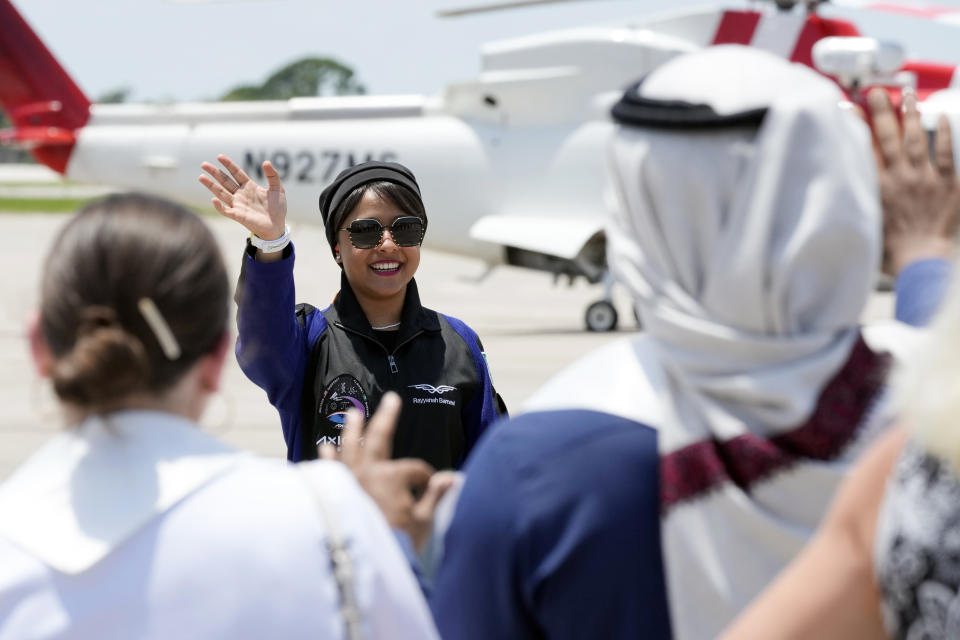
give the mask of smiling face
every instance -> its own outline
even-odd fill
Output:
[[[339,230],[337,247],[346,278],[359,300],[384,301],[403,296],[407,285],[414,276],[419,264],[420,246],[400,247],[396,245],[389,231],[383,230],[383,240],[379,246],[371,249],[357,249],[351,244],[348,231]],[[391,225],[396,218],[408,215],[386,197],[381,197],[371,190],[367,190],[358,203],[339,227],[346,229],[356,219],[377,219],[384,228]]]

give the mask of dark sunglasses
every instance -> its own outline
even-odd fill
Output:
[[[425,225],[421,218],[414,216],[403,216],[394,220],[392,224],[384,228],[377,219],[358,219],[353,221],[350,226],[340,230],[348,231],[351,243],[357,249],[371,249],[377,247],[382,243],[384,229],[389,230],[394,243],[401,247],[413,247],[421,244],[425,233]]]

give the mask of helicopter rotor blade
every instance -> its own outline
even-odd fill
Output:
[[[892,1],[862,0],[827,0],[826,4],[831,4],[839,7],[860,9],[893,14],[960,26],[960,7],[891,0]]]
[[[236,4],[262,2],[274,2],[278,0],[162,0],[167,4],[188,5],[219,4]]]
[[[511,0],[513,1],[499,2],[437,11],[435,15],[441,18],[445,18],[460,17],[482,13],[494,12],[519,8],[573,2],[581,2],[586,0]]]

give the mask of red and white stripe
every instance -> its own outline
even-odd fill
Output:
[[[734,43],[754,46],[777,54],[796,62],[810,64],[812,60],[812,48],[814,43],[823,37],[832,36],[859,36],[859,32],[853,24],[844,20],[824,18],[817,15],[792,12],[771,11],[767,12],[730,10],[723,12],[711,45]]]
[[[739,44],[753,46],[796,62],[812,66],[812,50],[815,43],[827,36],[861,36],[857,27],[848,21],[799,12],[726,10],[721,12],[711,40],[706,45]],[[960,88],[960,74],[955,73],[958,65],[923,61],[908,61],[902,69],[916,75],[918,95],[921,100],[934,91],[949,88]],[[842,0],[839,4],[855,6],[946,22],[954,22],[960,26],[960,9],[925,5],[911,5],[870,2],[858,0]]]

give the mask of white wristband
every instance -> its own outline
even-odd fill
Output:
[[[265,240],[252,233],[249,240],[251,245],[265,253],[273,253],[283,250],[291,241],[289,226],[285,226],[285,231],[281,236],[273,240]]]

